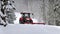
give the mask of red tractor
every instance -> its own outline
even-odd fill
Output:
[[[21,24],[32,24],[33,22],[32,18],[30,16],[31,13],[23,13],[22,11],[21,15],[22,13],[22,17],[20,17],[19,22]]]

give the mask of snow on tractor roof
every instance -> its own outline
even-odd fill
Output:
[[[22,15],[23,13],[26,14],[32,14],[28,12],[21,12]]]
[[[33,14],[30,12],[21,12],[22,15],[23,13],[26,14]]]

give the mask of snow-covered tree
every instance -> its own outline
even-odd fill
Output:
[[[15,20],[15,16],[14,12],[15,8],[13,4],[11,3],[15,3],[13,1],[9,0],[2,0],[1,3],[2,1],[1,7],[2,5],[1,9],[3,10],[0,10],[4,13],[3,14],[7,16],[5,19],[7,22],[8,23],[15,23],[13,21]]]

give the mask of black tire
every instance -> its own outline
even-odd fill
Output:
[[[24,22],[19,20],[19,24],[24,24]]]

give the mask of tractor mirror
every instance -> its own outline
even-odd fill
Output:
[[[11,2],[16,3],[14,1]]]
[[[34,15],[33,12],[32,15]]]

